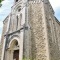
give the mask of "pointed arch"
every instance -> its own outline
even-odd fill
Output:
[[[17,41],[19,46],[19,39],[16,37],[14,37],[9,43],[8,48],[10,48],[14,43],[15,42]]]

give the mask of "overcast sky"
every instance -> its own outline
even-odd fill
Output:
[[[2,2],[2,7],[0,9],[0,40],[1,38],[2,29],[3,25],[3,22],[2,22],[6,16],[10,13],[11,9],[11,7],[13,4],[14,0],[6,0]],[[59,19],[57,20],[60,20],[60,0],[49,0],[55,12],[55,16]]]

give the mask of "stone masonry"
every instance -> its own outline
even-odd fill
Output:
[[[13,7],[12,5],[11,13],[7,16],[3,22],[3,28],[1,41],[0,50],[0,60],[13,60],[15,59],[18,60],[16,59],[21,60],[60,60],[60,23],[56,17],[54,15],[54,11],[49,1],[50,0],[15,0],[14,3]],[[18,54],[16,58],[14,54],[14,52],[17,50],[19,50],[19,53],[16,54]]]

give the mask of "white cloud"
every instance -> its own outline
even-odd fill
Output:
[[[0,7],[0,16],[3,16],[3,15],[6,16],[10,13],[11,9],[12,4],[13,6],[13,1],[15,0],[4,0],[2,3],[2,7]],[[0,19],[1,21],[1,17]],[[3,18],[4,18],[5,17],[3,17]]]
[[[60,0],[49,0],[55,12],[55,15],[60,22]]]
[[[60,9],[60,0],[49,0],[54,10],[58,9],[59,7]]]
[[[9,16],[9,14],[11,11],[11,7],[13,4],[14,0],[5,0],[2,2],[2,6],[0,8],[0,22],[2,20],[3,21],[8,14]],[[1,26],[0,25],[0,27],[1,27]]]

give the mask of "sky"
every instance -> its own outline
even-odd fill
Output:
[[[14,0],[4,0],[2,3],[2,7],[0,7],[0,41],[1,39],[2,29],[3,25],[3,21],[6,17],[11,11],[11,6],[13,6]],[[55,15],[60,22],[60,0],[49,0],[55,12]]]

